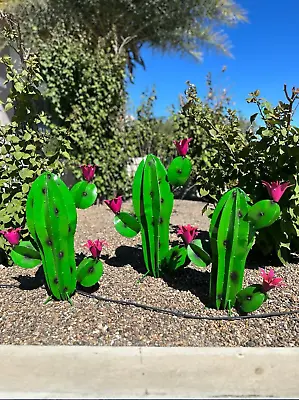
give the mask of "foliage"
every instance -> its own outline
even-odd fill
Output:
[[[292,118],[298,104],[299,90],[294,87],[289,95],[285,86],[286,101],[281,101],[274,107],[264,99],[259,97],[259,91],[252,92],[247,101],[256,105],[259,111],[251,116],[250,123],[244,124],[244,120],[238,115],[236,111],[229,108],[229,98],[225,95],[223,99],[215,103],[209,102],[209,98],[214,98],[209,90],[208,101],[201,100],[198,96],[195,85],[189,84],[186,94],[186,101],[178,114],[174,115],[175,129],[194,138],[190,152],[194,164],[191,178],[194,185],[198,186],[200,195],[214,204],[226,190],[238,185],[248,193],[253,201],[258,201],[268,196],[260,181],[290,181],[294,186],[283,195],[280,201],[281,211],[281,218],[270,228],[265,228],[258,235],[256,245],[264,254],[277,254],[282,262],[287,262],[292,251],[299,251],[299,196],[298,176],[299,154],[298,148],[299,128],[292,125]],[[258,116],[264,126],[258,126],[254,123]]]
[[[173,123],[171,118],[164,119],[156,117],[154,114],[154,103],[157,98],[154,88],[150,94],[143,93],[142,103],[138,106],[136,113],[136,118],[128,119],[126,126],[127,135],[126,136],[126,141],[130,144],[130,148],[135,149],[134,153],[130,155],[137,157],[144,157],[148,154],[152,154],[160,158],[163,163],[169,164],[175,154],[175,150],[173,145],[174,133]]]
[[[47,40],[51,33],[63,20],[66,24],[69,32],[73,26],[79,24],[88,34],[96,45],[99,38],[115,37],[114,48],[115,54],[126,54],[128,64],[131,73],[135,62],[144,65],[140,50],[145,43],[155,48],[159,48],[163,51],[174,51],[184,54],[191,54],[197,58],[202,57],[202,47],[207,46],[213,47],[229,55],[229,44],[226,36],[222,32],[222,26],[234,26],[238,23],[246,20],[245,12],[232,0],[184,0],[184,8],[180,0],[151,0],[141,4],[138,0],[27,0],[21,4],[16,12],[24,26],[33,24],[36,28],[38,34],[43,40]]]
[[[284,88],[286,100],[280,102],[274,107],[264,99],[260,97],[259,91],[252,92],[246,101],[257,105],[258,113],[264,125],[258,128],[255,133],[256,140],[250,142],[247,148],[243,149],[242,154],[245,161],[244,166],[239,174],[239,184],[248,192],[252,193],[252,198],[258,200],[268,195],[260,180],[271,181],[290,181],[294,186],[286,191],[280,200],[281,218],[269,229],[264,229],[259,237],[257,243],[262,252],[266,255],[275,251],[282,262],[286,262],[289,258],[292,251],[299,251],[299,171],[299,151],[298,147],[299,135],[299,128],[292,125],[293,115],[298,105],[299,91],[294,86],[289,94],[285,85]],[[252,116],[252,119],[256,117],[257,113]]]
[[[190,150],[193,165],[191,179],[191,188],[195,186],[199,188],[199,193],[201,197],[205,197],[215,203],[226,190],[235,187],[240,169],[243,167],[244,161],[241,157],[241,150],[247,146],[250,141],[254,139],[253,131],[250,128],[244,131],[243,126],[239,122],[239,118],[237,112],[229,108],[230,100],[225,91],[220,97],[215,95],[212,88],[211,76],[209,75],[207,81],[209,89],[208,93],[207,100],[198,98],[196,86],[187,81],[188,87],[185,93],[186,97],[179,113],[174,114],[174,127],[180,136],[187,136],[193,138]]]
[[[63,136],[65,132],[57,127],[45,113],[40,110],[41,96],[39,89],[42,79],[38,62],[36,56],[28,54],[26,58],[23,52],[20,60],[24,60],[18,70],[9,56],[3,56],[0,61],[6,67],[6,83],[12,86],[5,105],[5,111],[13,110],[14,114],[10,124],[0,127],[0,184],[1,188],[0,195],[0,225],[2,229],[17,225],[25,226],[25,206],[27,194],[34,179],[46,169],[51,170],[59,170],[61,166],[60,158],[68,158],[69,143]],[[5,240],[0,236],[0,249],[6,249]]]
[[[95,49],[89,37],[84,32],[80,32],[80,27],[73,27],[73,34],[68,33],[62,24],[47,42],[38,41],[37,45],[42,73],[46,86],[44,93],[49,111],[58,124],[66,128],[72,148],[69,166],[78,178],[81,173],[78,167],[82,164],[94,164],[98,166],[95,182],[100,196],[108,196],[117,192],[125,193],[127,185],[126,166],[129,150],[125,143],[124,120],[124,110],[126,98],[124,87],[124,58],[115,56],[111,49],[112,45],[100,40]]]

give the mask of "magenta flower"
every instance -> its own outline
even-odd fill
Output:
[[[174,141],[174,143],[176,146],[179,156],[181,156],[185,157],[188,151],[189,146],[189,142],[193,139],[191,138],[186,138],[178,141]]]
[[[284,182],[280,183],[279,181],[268,183],[270,182],[262,181],[262,184],[266,187],[271,198],[276,202],[278,202],[287,188],[294,185],[291,185],[290,182]]]
[[[122,204],[122,195],[111,200],[104,200],[104,203],[116,214],[118,214],[120,211]]]
[[[260,272],[260,274],[263,278],[263,288],[264,292],[266,292],[273,288],[278,287],[284,286],[286,285],[282,282],[282,278],[276,277],[274,275],[274,271],[271,267],[269,273],[266,273],[265,269],[259,268]]]
[[[93,178],[95,173],[96,167],[97,166],[87,165],[81,165],[80,169],[81,168],[84,180],[88,181],[89,183]]]
[[[83,246],[88,247],[88,248],[94,258],[99,258],[100,255],[103,248],[103,246],[108,245],[108,244],[105,240],[101,240],[103,241],[97,239],[96,241],[88,240],[87,243]]]
[[[14,245],[18,245],[20,240],[20,236],[19,231],[23,228],[19,228],[13,229],[14,228],[10,228],[6,230],[1,230],[0,233],[1,234],[5,237],[10,244],[14,246]]]
[[[177,235],[181,236],[186,246],[194,239],[197,234],[197,227],[193,227],[189,224],[185,226],[179,226],[179,228],[177,232]]]

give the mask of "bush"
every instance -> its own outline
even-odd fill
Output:
[[[63,25],[59,25],[47,41],[38,40],[37,44],[43,77],[46,85],[45,94],[50,112],[60,126],[64,127],[67,131],[72,148],[70,153],[71,157],[68,167],[73,171],[76,177],[80,177],[80,164],[90,163],[98,166],[96,177],[94,181],[98,188],[99,196],[108,196],[126,192],[129,186],[125,168],[127,164],[130,150],[126,144],[124,126],[124,115],[126,96],[124,87],[125,71],[125,59],[113,51],[113,42],[109,44],[105,41],[99,41],[96,47],[88,35],[77,27],[73,27],[73,33],[66,30]]]
[[[257,105],[258,113],[264,124],[255,132],[256,140],[249,143],[248,147],[242,151],[245,161],[244,166],[239,176],[239,183],[247,192],[252,193],[253,200],[258,200],[267,196],[266,189],[261,185],[261,180],[270,181],[290,181],[294,186],[287,190],[279,202],[281,209],[281,218],[272,226],[261,231],[256,244],[264,254],[276,253],[283,263],[287,262],[292,251],[299,252],[299,174],[299,150],[298,146],[299,136],[299,128],[292,125],[292,121],[299,97],[299,89],[293,88],[290,95],[284,85],[284,90],[286,97],[286,101],[279,101],[278,105],[274,107],[268,102],[259,97],[259,91],[252,92],[246,101]],[[251,118],[255,118],[258,114],[254,114]]]
[[[149,154],[152,154],[160,158],[164,165],[168,165],[171,161],[176,153],[173,141],[175,138],[174,128],[172,118],[159,118],[154,116],[154,103],[157,98],[154,88],[150,94],[143,93],[142,103],[138,106],[136,114],[136,119],[129,120],[126,125],[127,134],[126,139],[130,146],[131,152],[131,156],[138,157],[144,157]]]
[[[186,93],[186,101],[179,113],[175,115],[175,128],[189,137],[193,138],[190,155],[194,164],[193,169],[193,185],[198,186],[200,195],[214,204],[226,190],[236,186],[243,188],[250,196],[253,202],[268,197],[267,191],[260,181],[290,181],[294,186],[285,193],[280,201],[281,213],[281,218],[270,228],[263,229],[258,236],[255,247],[262,251],[264,255],[277,254],[282,262],[287,262],[292,251],[299,251],[299,185],[298,181],[299,157],[298,143],[299,139],[299,128],[292,125],[292,119],[299,95],[299,89],[293,88],[290,95],[285,86],[286,102],[280,101],[276,107],[259,97],[259,91],[252,92],[247,102],[257,104],[258,112],[252,115],[249,123],[245,123],[235,110],[229,109],[229,99],[226,97],[215,106],[198,98],[195,85],[190,84]],[[254,122],[259,114],[264,126],[256,127]]]
[[[0,158],[0,229],[19,226],[25,227],[25,207],[27,195],[32,182],[45,170],[61,171],[62,165],[59,158],[67,158],[69,146],[68,141],[64,138],[65,132],[52,123],[48,116],[38,108],[41,102],[41,95],[38,88],[42,82],[39,65],[36,56],[30,55],[24,59],[20,70],[16,69],[11,58],[7,56],[0,58],[0,62],[6,66],[6,83],[11,85],[11,89],[5,105],[5,111],[13,109],[14,113],[10,124],[0,127],[0,141],[1,145]],[[3,257],[3,252],[6,248],[6,240],[0,235],[0,250]],[[23,234],[26,236],[26,229]]]
[[[190,137],[192,140],[189,153],[193,163],[191,179],[191,187],[198,186],[200,196],[205,198],[212,202],[216,202],[226,190],[230,189],[235,186],[241,169],[243,167],[244,161],[241,156],[241,151],[254,139],[254,135],[251,129],[244,129],[244,122],[238,115],[236,111],[229,108],[229,99],[226,94],[220,97],[219,101],[215,101],[212,88],[210,88],[207,102],[198,97],[195,85],[188,82],[188,88],[185,93],[186,97],[185,101],[181,108],[180,112],[174,115],[174,126],[180,137]],[[209,76],[208,83],[211,83]]]

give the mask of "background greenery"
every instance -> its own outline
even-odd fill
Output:
[[[81,173],[79,166],[84,162],[98,165],[95,181],[101,199],[120,194],[130,196],[131,184],[126,168],[133,158],[152,153],[160,157],[166,166],[176,153],[172,140],[192,136],[189,154],[194,165],[188,184],[176,194],[182,196],[192,192],[213,205],[228,188],[239,185],[250,195],[253,201],[269,197],[260,180],[290,180],[294,186],[287,190],[280,203],[282,210],[281,219],[270,229],[261,230],[256,245],[266,254],[277,254],[283,262],[288,260],[292,251],[299,251],[298,147],[299,131],[292,121],[298,98],[298,90],[294,87],[289,93],[285,87],[285,99],[275,107],[260,97],[257,90],[246,100],[256,106],[249,122],[234,109],[227,92],[215,93],[211,75],[207,76],[207,93],[205,98],[200,98],[194,85],[190,81],[178,112],[174,110],[169,118],[157,118],[153,113],[156,91],[146,94],[133,119],[128,116],[126,85],[127,79],[134,80],[134,67],[137,63],[145,65],[139,52],[145,43],[165,51],[171,50],[200,57],[204,46],[212,46],[229,55],[229,42],[218,30],[220,25],[231,25],[246,20],[245,12],[231,0],[187,0],[182,9],[180,1],[151,0],[142,8],[138,1],[129,0],[79,0],[46,0],[10,1],[6,0],[0,14],[2,46],[9,44],[18,55],[21,67],[17,68],[7,55],[0,61],[6,65],[7,81],[11,88],[5,107],[14,111],[12,122],[0,130],[1,149],[0,159],[1,185],[4,189],[0,196],[0,229],[12,226],[24,226],[24,205],[31,183],[42,170],[51,169],[60,172],[70,169],[78,179]],[[0,237],[0,248],[5,248],[4,240]]]

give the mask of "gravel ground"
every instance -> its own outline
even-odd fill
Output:
[[[20,288],[0,289],[0,344],[85,345],[138,346],[299,346],[298,315],[284,316],[260,319],[225,321],[191,320],[132,307],[100,301],[75,294],[73,298],[73,308],[66,302],[52,302],[42,305],[48,294],[43,287],[38,287],[38,270],[25,270],[18,267],[0,267],[0,284],[20,284]],[[227,315],[225,311],[206,309],[204,304],[207,294],[210,267],[199,270],[189,267],[171,278],[158,278],[146,277],[142,283],[136,283],[145,271],[143,266],[139,235],[132,239],[123,238],[114,229],[112,221],[114,216],[105,204],[78,211],[78,222],[75,244],[77,252],[89,252],[82,246],[89,239],[105,239],[110,245],[103,250],[102,256],[105,262],[103,276],[95,294],[115,299],[131,300],[139,303],[197,314],[212,316]],[[287,284],[285,288],[275,289],[270,292],[270,299],[257,311],[258,313],[284,311],[298,308],[299,268],[294,263],[287,266],[274,267],[277,275],[282,277]],[[199,202],[176,200],[171,222],[174,231],[175,226],[189,223],[197,226],[203,231],[208,230],[209,220],[200,214],[203,204]],[[261,282],[257,266],[245,270],[245,284]],[[131,204],[127,201],[122,209],[130,210]],[[170,239],[175,242],[178,238],[173,232]]]

